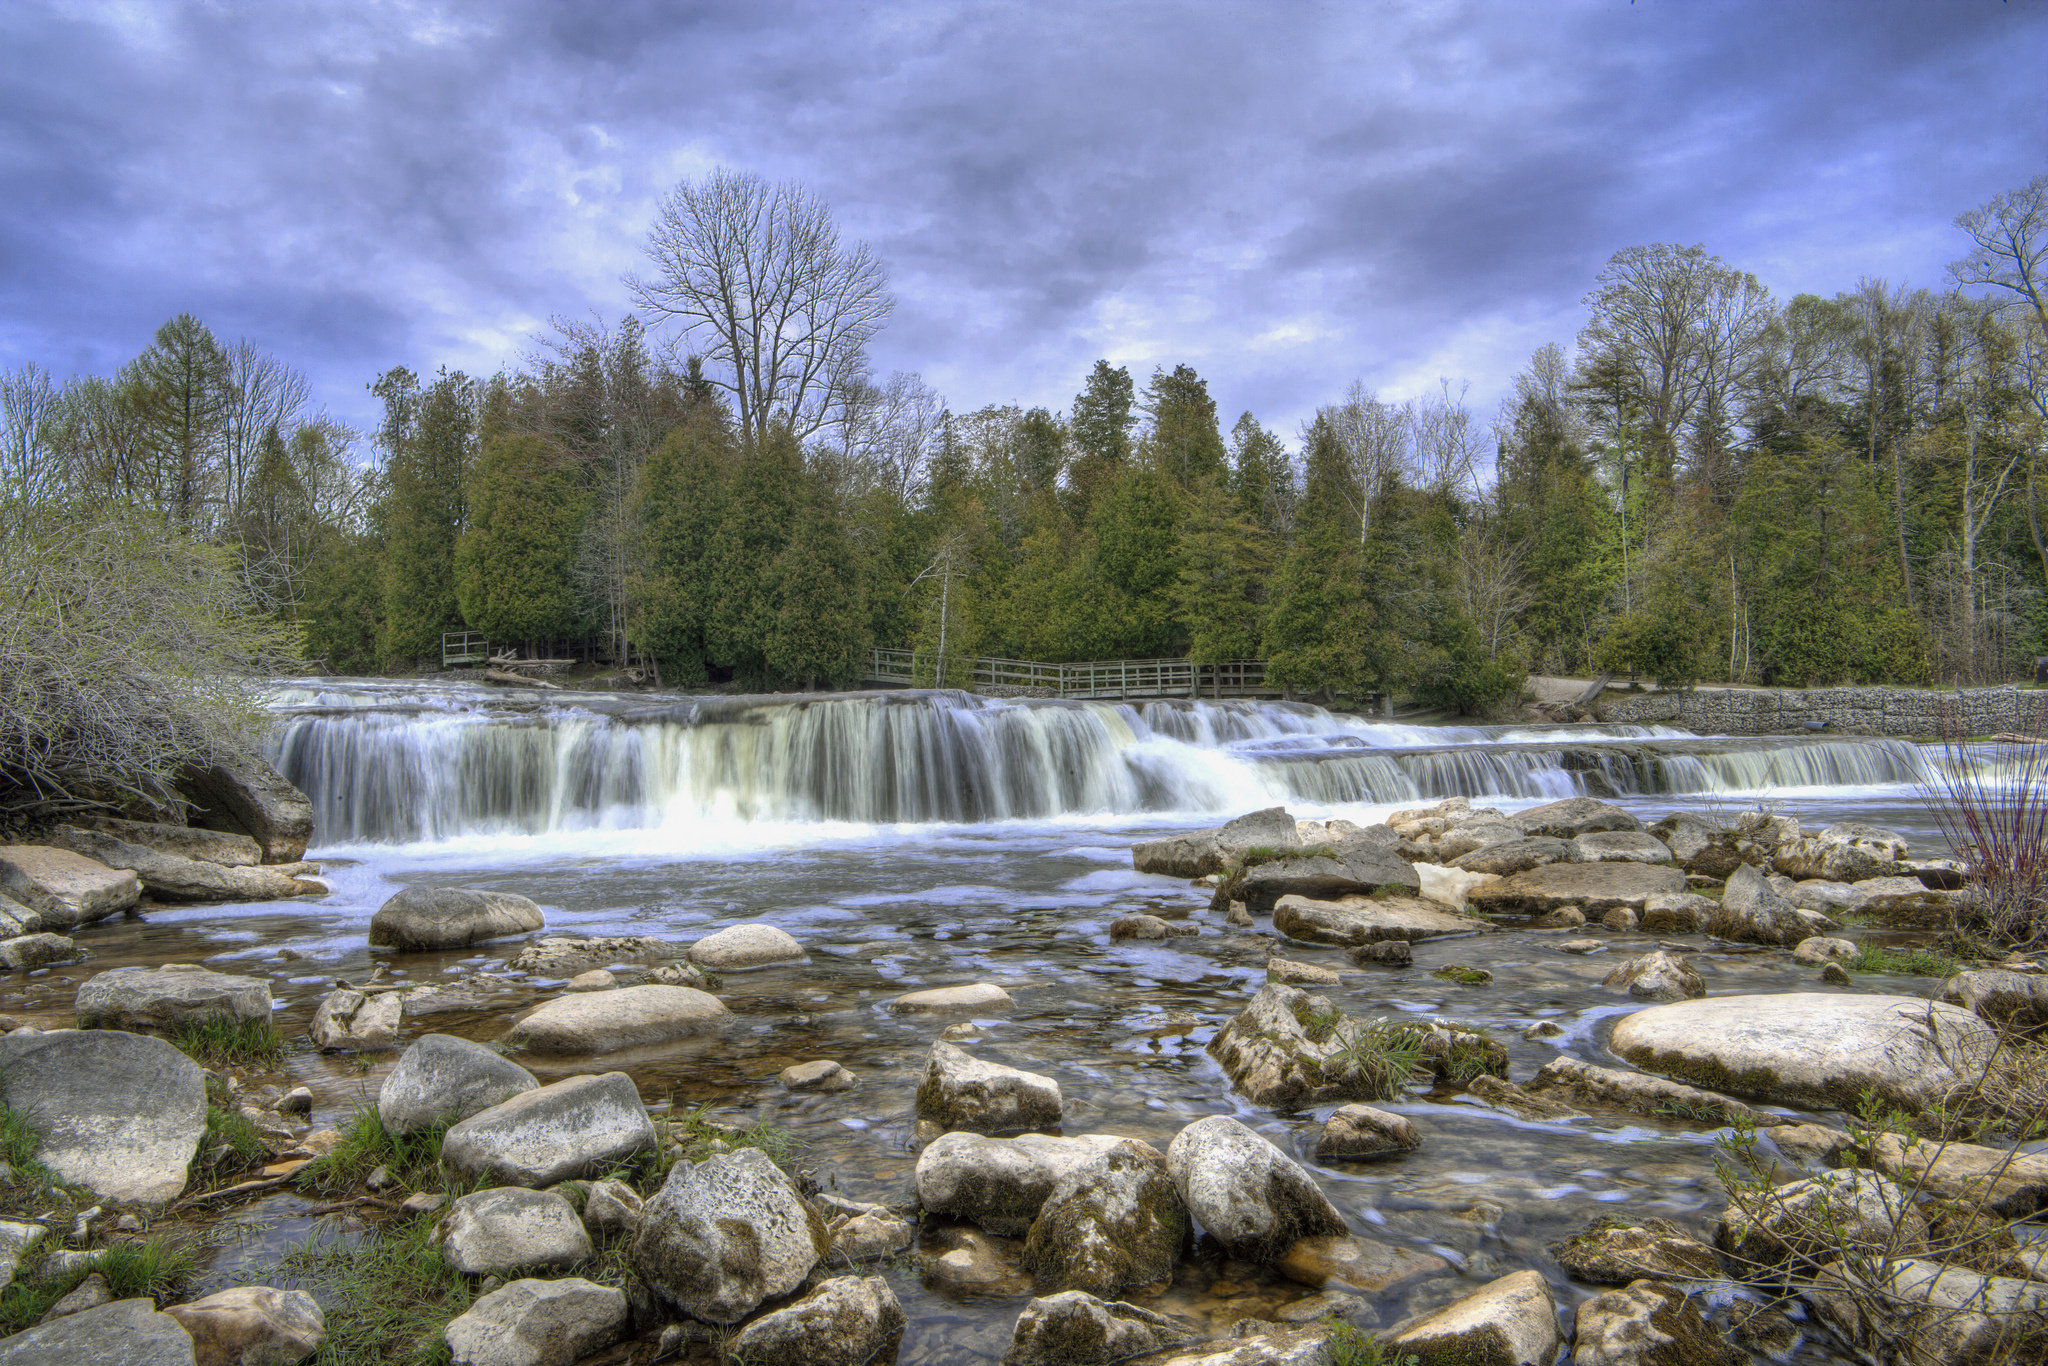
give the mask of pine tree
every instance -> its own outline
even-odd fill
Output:
[[[1198,664],[1258,658],[1265,609],[1264,588],[1271,569],[1270,536],[1240,513],[1231,494],[1213,477],[1197,487],[1182,535],[1183,559],[1173,598],[1175,609],[1189,637],[1188,658]]]
[[[1319,417],[1310,431],[1307,447],[1307,478],[1297,520],[1297,535],[1281,562],[1266,623],[1267,679],[1292,691],[1364,693],[1380,687],[1391,663],[1374,608],[1362,588],[1365,566],[1347,498],[1345,457],[1327,423]]]
[[[538,435],[517,434],[500,437],[485,447],[471,483],[470,525],[457,542],[454,566],[457,601],[466,624],[496,643],[526,642],[580,634],[587,615],[570,578],[587,499],[557,452]]]
[[[466,522],[465,483],[477,426],[475,385],[466,376],[444,372],[424,393],[410,372],[400,367],[382,376],[372,390],[386,403],[386,418],[378,436],[387,453],[388,487],[384,517],[385,551],[381,575],[383,603],[382,653],[388,661],[407,663],[439,654],[442,633],[460,628],[462,621],[454,590],[454,549]]]
[[[870,646],[854,557],[838,522],[817,490],[806,488],[790,539],[774,564],[776,611],[763,651],[766,664],[778,680],[806,689],[847,686],[857,675]]]
[[[779,605],[776,562],[789,542],[804,494],[805,473],[799,443],[786,429],[774,428],[763,441],[744,443],[731,483],[711,556],[719,587],[705,635],[713,660],[733,669],[736,678],[751,686],[766,685],[772,672],[765,658],[769,640],[776,628]]]
[[[715,557],[717,541],[723,527],[727,494],[725,468],[732,455],[732,433],[723,405],[713,399],[692,403],[683,424],[673,430],[641,471],[632,504],[633,530],[627,591],[633,641],[656,658],[666,682],[686,684],[703,681],[714,607],[725,588]]]
[[[1191,489],[1202,479],[1220,476],[1226,471],[1226,452],[1218,426],[1216,406],[1208,392],[1206,382],[1189,366],[1178,364],[1170,374],[1156,368],[1147,388],[1143,408],[1153,421],[1144,442],[1146,460],[1184,490]]]
[[[1135,423],[1133,383],[1126,367],[1112,368],[1106,359],[1098,359],[1082,393],[1076,397],[1068,426],[1077,453],[1069,478],[1069,513],[1077,524],[1086,521],[1094,501],[1129,462],[1132,454],[1131,431]]]
[[[1105,490],[1090,519],[1088,530],[1093,543],[1091,632],[1097,658],[1150,658],[1176,656],[1184,649],[1186,634],[1173,609],[1173,595],[1180,576],[1180,496],[1167,479],[1155,471],[1133,467]]]

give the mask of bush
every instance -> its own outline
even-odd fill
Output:
[[[2048,698],[2043,699],[2022,742],[2012,745],[1989,773],[1982,754],[1972,753],[1953,705],[1941,718],[1942,756],[1933,763],[1934,776],[1921,787],[1956,857],[1966,865],[1967,884],[1974,892],[1969,909],[1958,911],[1957,935],[1978,929],[2000,946],[2026,948],[2048,941]]]

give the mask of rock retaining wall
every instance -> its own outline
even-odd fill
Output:
[[[2010,688],[1952,691],[1873,688],[1818,689],[1704,689],[1686,692],[1656,692],[1605,699],[1595,707],[1599,719],[1606,722],[1673,725],[1706,735],[1800,734],[1819,728],[1823,733],[1894,736],[1937,736],[1951,727],[1972,736],[2011,732],[2033,734],[2048,699],[2048,692]]]

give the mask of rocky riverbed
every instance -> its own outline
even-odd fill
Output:
[[[1870,948],[1927,950],[1969,903],[1957,866],[1882,829],[1753,813],[1731,822],[1576,799],[1508,812],[1456,800],[1357,823],[1266,811],[1211,831],[1143,840],[1132,854],[1085,842],[1020,860],[1008,834],[937,833],[914,887],[859,849],[801,851],[810,909],[748,916],[790,867],[615,871],[605,896],[657,907],[624,923],[578,902],[578,870],[424,870],[364,912],[351,867],[293,868],[307,895],[221,918],[162,899],[72,930],[73,965],[28,962],[0,980],[10,1099],[38,1125],[44,1163],[93,1192],[90,1219],[20,1217],[23,1277],[81,1274],[69,1256],[168,1231],[215,1229],[205,1269],[178,1293],[287,1346],[357,1311],[286,1255],[308,1239],[394,1239],[424,1228],[463,1279],[445,1334],[456,1360],[847,1362],[1322,1362],[1367,1331],[1428,1362],[1847,1360],[1857,1344],[1916,1343],[1928,1361],[1966,1361],[2011,1320],[1969,1306],[2030,1307],[2048,1287],[2025,1217],[2048,1202],[2044,1165],[1989,1129],[1943,1127],[1966,1085],[2048,1015],[2032,961],[1946,970]],[[0,1360],[72,1360],[85,1330],[231,1360],[195,1322],[131,1302],[72,1314],[0,1345]],[[433,1166],[365,1173],[342,1207],[299,1175],[357,1130],[359,1109],[392,1133],[453,1121]],[[295,1041],[276,1067],[199,1069],[151,1036],[190,1016],[272,1020]],[[208,1097],[251,1121],[268,1150],[230,1177],[203,1151]],[[1815,1236],[1815,1202],[1864,1219],[1847,1252]],[[1998,1236],[1951,1237],[1959,1208],[1997,1220]],[[49,856],[0,851],[15,870]]]

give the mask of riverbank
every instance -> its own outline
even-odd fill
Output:
[[[1951,690],[1877,688],[1784,689],[1704,686],[1693,690],[1626,693],[1611,688],[1585,709],[1590,717],[1604,723],[1677,726],[1702,735],[1759,736],[1811,733],[1912,738],[2038,733],[2048,693],[2015,687]],[[1542,705],[1564,706],[1574,701],[1589,682],[1549,679],[1537,698]]]

